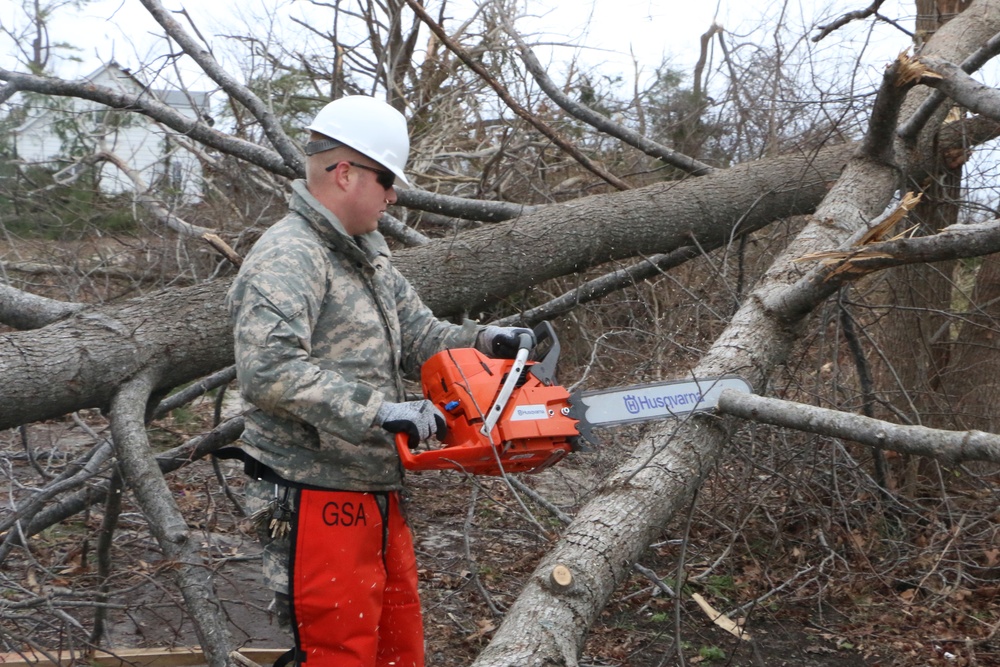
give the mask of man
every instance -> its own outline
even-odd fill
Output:
[[[248,466],[248,499],[255,501],[265,525],[265,579],[274,591],[278,618],[290,621],[295,637],[294,659],[311,667],[422,667],[425,661],[413,542],[400,506],[403,473],[392,434],[406,432],[411,447],[445,430],[443,414],[428,400],[406,401],[402,376],[416,377],[423,361],[444,348],[474,346],[492,356],[513,357],[521,329],[446,323],[435,318],[403,276],[390,264],[390,253],[376,226],[380,217],[396,200],[395,183],[409,184],[403,171],[410,146],[404,117],[390,106],[369,96],[349,96],[327,104],[309,127],[306,180],[293,182],[288,215],[263,234],[245,260],[226,300],[234,325],[237,378],[242,395],[257,408],[247,414],[241,457]]]

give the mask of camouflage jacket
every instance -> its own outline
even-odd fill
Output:
[[[391,265],[389,249],[378,231],[354,237],[347,235],[339,221],[308,192],[303,181],[294,182],[288,215],[265,232],[248,254],[228,294],[227,304],[234,326],[237,378],[242,396],[259,409],[247,413],[243,449],[287,480],[326,488],[359,491],[395,490],[402,485],[402,469],[390,434],[372,423],[382,401],[405,401],[402,376],[417,377],[422,362],[444,348],[472,346],[479,329],[471,320],[459,325],[439,321],[423,303],[406,279]]]

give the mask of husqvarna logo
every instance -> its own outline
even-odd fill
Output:
[[[624,406],[628,413],[636,415],[646,411],[659,410],[665,410],[672,411],[689,406],[695,406],[704,399],[700,392],[686,392],[678,394],[664,394],[656,396],[644,396],[632,394],[623,395]]]
[[[516,405],[510,418],[511,421],[534,420],[548,419],[548,410],[544,404],[535,404],[531,405]]]

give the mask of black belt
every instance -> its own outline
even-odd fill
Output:
[[[219,459],[236,459],[243,462],[245,474],[252,478],[295,488],[318,488],[286,480],[270,467],[264,464],[239,447],[225,447],[213,452],[214,456]]]

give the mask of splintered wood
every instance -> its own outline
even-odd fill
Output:
[[[701,608],[714,624],[739,638],[743,640],[750,641],[751,639],[750,635],[744,631],[741,625],[715,609],[698,593],[694,593],[691,597]]]
[[[902,198],[898,206],[870,228],[853,245],[852,249],[844,251],[825,251],[807,254],[794,261],[799,262],[820,260],[825,266],[841,264],[829,274],[829,278],[844,272],[851,272],[857,270],[852,264],[857,261],[879,257],[888,258],[892,256],[867,248],[872,244],[887,240],[895,240],[903,237],[913,230],[908,229],[890,238],[886,238],[889,233],[898,223],[906,218],[911,210],[920,202],[922,195],[907,192]]]

